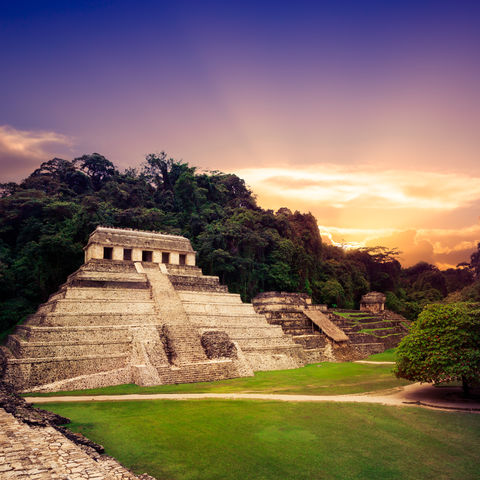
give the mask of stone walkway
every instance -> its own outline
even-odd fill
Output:
[[[113,458],[93,452],[88,453],[68,439],[52,427],[31,427],[19,421],[0,407],[0,479],[5,480],[11,479],[34,480],[139,480],[139,478],[153,478],[146,476],[138,477],[123,467]]]
[[[366,364],[387,365],[395,365],[396,362],[390,361],[373,361],[362,360],[358,360],[353,362],[353,363]]]
[[[73,402],[108,401],[151,400],[182,400],[205,399],[225,399],[270,400],[296,402],[337,402],[360,403],[370,403],[394,406],[410,406],[477,413],[480,413],[480,402],[457,398],[458,388],[438,388],[428,384],[415,383],[395,390],[388,394],[380,394],[372,393],[353,395],[301,395],[241,393],[202,393],[160,394],[136,394],[124,395],[78,396],[34,397],[26,397],[25,400],[30,403]]]

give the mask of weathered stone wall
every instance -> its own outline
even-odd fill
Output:
[[[237,358],[237,349],[229,336],[225,332],[217,331],[208,331],[203,334],[201,338],[201,342],[206,354],[209,359],[216,358]]]

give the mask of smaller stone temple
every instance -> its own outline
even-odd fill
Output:
[[[286,335],[290,336],[294,342],[302,347],[307,363],[314,363],[341,359],[346,347],[349,351],[348,336],[328,318],[326,305],[312,305],[312,300],[307,294],[299,293],[275,292],[264,292],[256,296],[252,301],[255,311],[266,316],[268,322],[273,325],[280,325]]]
[[[386,298],[385,294],[378,292],[372,291],[362,296],[360,303],[360,311],[367,311],[373,313],[382,313],[385,309],[385,302]]]
[[[380,299],[382,311],[337,309],[328,309],[326,305],[313,305],[310,297],[303,293],[271,292],[265,292],[256,296],[252,301],[255,311],[265,315],[269,324],[281,326],[285,334],[291,337],[293,341],[302,347],[307,363],[313,363],[325,361],[349,361],[364,358],[372,354],[382,352],[386,349],[396,346],[408,330],[408,321],[402,316],[383,308],[385,296],[377,292],[364,296],[368,299]],[[374,303],[374,307],[380,308]]]

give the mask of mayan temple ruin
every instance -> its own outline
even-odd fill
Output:
[[[296,368],[314,362],[351,360],[379,352],[396,344],[406,331],[403,318],[383,310],[384,296],[375,292],[362,299],[363,311],[332,311],[321,305],[314,305],[306,294],[268,292],[257,295],[252,304],[242,303],[239,294],[229,294],[226,286],[220,285],[218,277],[205,276],[195,264],[195,253],[188,239],[178,236],[119,228],[96,227],[85,248],[85,263],[32,315],[9,336],[6,345],[0,348],[4,380],[22,391],[53,391],[90,388],[130,383],[146,386],[151,385],[207,381],[253,375],[254,371]]]
[[[219,284],[218,277],[204,276],[195,263],[195,254],[189,241],[183,237],[135,230],[99,227],[90,235],[85,251],[85,264],[72,274],[54,295],[9,336],[5,347],[0,347],[4,360],[4,380],[15,385],[19,390],[42,391],[89,388],[128,383],[144,385],[206,381],[252,375],[254,371],[295,368],[305,364],[302,348],[282,332],[282,327],[270,325],[264,316],[256,313],[251,304],[242,303],[239,295],[228,293],[227,288]]]

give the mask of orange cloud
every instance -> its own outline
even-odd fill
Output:
[[[251,187],[258,197],[258,201],[263,207],[276,209],[282,206],[312,212],[320,223],[321,234],[327,242],[345,246],[370,246],[381,245],[398,248],[403,251],[401,262],[407,266],[422,260],[444,267],[454,266],[461,261],[468,260],[480,237],[480,225],[473,224],[476,220],[476,205],[480,203],[480,178],[462,173],[396,170],[381,170],[370,165],[352,166],[319,164],[315,166],[298,166],[294,169],[286,167],[273,168],[247,168],[236,171]]]
[[[441,268],[448,268],[455,267],[458,263],[469,260],[471,253],[476,249],[480,233],[480,226],[477,225],[458,230],[449,229],[417,230],[393,230],[383,229],[371,230],[353,229],[324,226],[319,227],[323,239],[329,244],[350,247],[376,246],[380,245],[392,248],[398,248],[402,252],[399,259],[403,266],[410,266],[420,261],[424,261],[435,264]]]
[[[454,174],[424,171],[382,170],[368,166],[347,167],[328,164],[321,164],[316,166],[268,168],[252,168],[236,170],[236,173],[247,181],[258,195],[267,201],[270,197],[274,198],[283,197],[284,203],[290,200],[297,201],[321,202],[336,208],[351,207],[390,209],[412,208],[419,209],[452,210],[480,199],[480,185],[479,178],[459,173]]]

